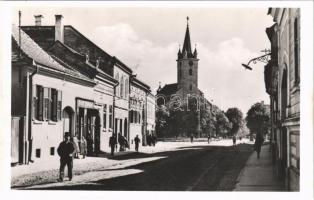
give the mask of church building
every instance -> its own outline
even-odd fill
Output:
[[[177,83],[169,84],[164,85],[163,87],[159,86],[157,93],[157,105],[165,105],[170,111],[171,109],[181,107],[180,110],[189,111],[188,105],[191,100],[196,100],[198,108],[203,105],[207,105],[210,103],[205,99],[203,97],[203,93],[198,87],[198,63],[199,61],[196,46],[193,52],[192,50],[190,37],[189,22],[189,17],[187,17],[187,24],[183,46],[181,51],[180,47],[177,55]],[[197,124],[195,132],[199,133],[200,129],[199,108],[197,114]],[[178,102],[180,104],[174,104]]]

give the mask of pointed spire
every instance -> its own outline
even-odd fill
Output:
[[[183,47],[182,52],[186,51],[189,58],[190,56],[191,55],[192,55],[191,43],[190,39],[189,26],[189,22],[188,24],[189,18],[188,16],[187,18],[187,26],[185,35]]]
[[[177,54],[178,55],[178,59],[182,57],[181,46],[180,44],[179,46],[179,50]]]
[[[194,55],[194,58],[197,58],[197,53],[198,55],[196,47],[197,45],[195,43],[195,47],[193,55]]]

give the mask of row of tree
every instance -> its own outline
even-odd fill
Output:
[[[192,134],[202,137],[223,137],[235,135],[242,136],[250,134],[262,132],[265,133],[269,130],[270,122],[269,106],[264,105],[264,103],[256,103],[250,108],[245,119],[243,118],[243,114],[237,107],[230,108],[225,112],[221,110],[215,105],[209,103],[205,106],[197,108],[192,102],[187,111],[182,108],[186,108],[186,105],[181,105],[179,109],[170,109],[165,106],[160,106],[156,113],[156,132],[159,137],[176,137],[181,136],[186,137]],[[195,132],[199,129],[199,133]]]

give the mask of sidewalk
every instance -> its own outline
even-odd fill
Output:
[[[234,191],[284,191],[284,185],[283,181],[279,181],[275,176],[271,158],[271,154],[269,150],[269,145],[264,145],[261,150],[260,159],[258,159],[255,151],[249,158],[244,169],[241,172],[238,178],[238,182]]]

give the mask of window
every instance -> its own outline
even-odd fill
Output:
[[[109,128],[112,128],[113,124],[112,120],[113,116],[113,106],[111,105],[109,105]]]
[[[123,98],[124,94],[124,80],[123,76],[121,76],[120,83],[120,97]]]
[[[126,77],[125,84],[125,98],[129,97],[128,96],[129,90],[129,85],[128,80]]]
[[[43,121],[43,98],[44,88],[42,86],[38,85],[37,84],[36,96],[37,100],[36,105],[37,109],[35,110],[37,111],[36,115],[36,119],[42,121]]]
[[[192,85],[190,83],[190,91],[192,91]]]
[[[189,71],[189,75],[192,76],[192,69],[190,67]]]
[[[35,119],[41,121],[49,121],[47,120],[57,121],[61,120],[62,98],[62,92],[58,90],[51,88],[46,88],[40,85],[36,85],[34,86],[33,87],[33,100],[32,105],[33,119]]]
[[[298,34],[299,36],[298,29],[298,21],[299,20],[295,19],[294,24],[294,58],[295,70],[294,68],[295,72],[295,83],[296,85],[299,84],[300,77],[299,76],[299,43],[298,38],[299,38]]]
[[[51,147],[50,150],[50,155],[54,156],[55,154],[55,147]]]
[[[103,107],[103,128],[104,128],[108,127],[106,126],[107,118],[107,107],[106,103]]]
[[[41,149],[36,149],[35,152],[36,157],[39,158],[41,157]]]
[[[50,119],[51,101],[50,93],[51,89],[49,88],[44,88],[44,100],[43,104],[44,102],[43,111],[43,120],[46,121]]]

